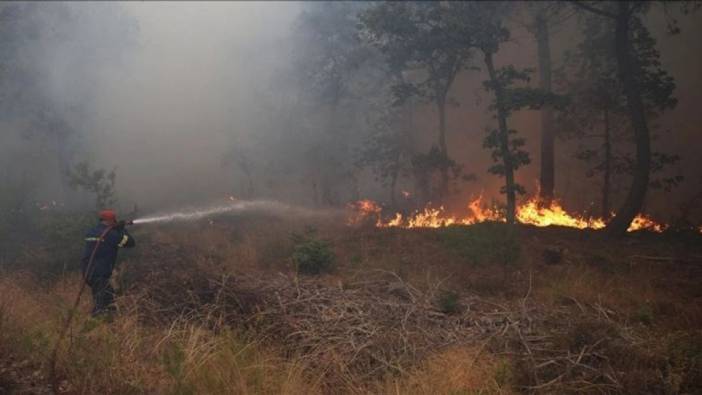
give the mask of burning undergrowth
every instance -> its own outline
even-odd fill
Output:
[[[505,222],[504,212],[496,206],[489,207],[483,201],[481,196],[469,202],[464,213],[460,214],[449,213],[443,206],[435,207],[429,205],[410,214],[395,213],[391,215],[387,215],[379,204],[371,200],[362,200],[348,204],[351,211],[348,222],[352,225],[369,221],[378,227],[427,228],[435,228],[453,225],[471,225],[484,222]],[[524,224],[542,227],[555,225],[580,229],[601,229],[605,227],[607,222],[602,218],[586,216],[567,212],[556,199],[547,204],[543,204],[538,198],[532,198],[517,207],[516,214],[517,221]],[[645,214],[639,214],[633,219],[628,231],[646,230],[659,233],[667,229],[668,225],[660,223]]]

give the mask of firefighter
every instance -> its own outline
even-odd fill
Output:
[[[92,315],[96,316],[114,310],[113,302],[114,291],[110,283],[110,278],[116,262],[117,253],[120,248],[129,248],[135,245],[134,239],[126,230],[124,221],[117,221],[116,214],[113,210],[104,210],[99,212],[99,223],[87,232],[85,239],[86,244],[81,264],[81,268],[84,279],[91,289],[94,303]]]

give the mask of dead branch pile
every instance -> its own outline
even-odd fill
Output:
[[[530,393],[675,393],[673,379],[662,355],[653,350],[624,323],[617,320],[617,313],[598,304],[590,305],[573,300],[578,309],[560,308],[551,308],[547,311],[532,304],[525,303],[509,317],[510,323],[505,336],[498,339],[502,344],[493,343],[492,351],[504,352],[513,356],[516,363],[515,382],[519,388]],[[521,321],[529,323],[525,325],[513,325]]]
[[[343,379],[348,386],[350,378],[361,381],[380,377],[389,371],[402,372],[431,352],[446,346],[476,342],[504,329],[507,313],[475,296],[465,296],[460,299],[461,311],[445,315],[436,305],[437,288],[422,292],[393,273],[377,270],[360,275],[344,284],[326,285],[317,279],[303,278],[283,274],[258,276],[246,273],[229,276],[214,275],[212,270],[196,269],[174,255],[168,266],[133,266],[130,270],[135,274],[129,294],[139,295],[140,309],[147,320],[161,324],[186,316],[208,323],[215,329],[224,326],[246,329],[260,337],[271,339],[270,344],[280,344],[288,354],[308,363],[315,371],[324,372],[325,380],[333,381]]]
[[[585,306],[575,301],[572,306],[557,309],[538,306],[529,301],[528,294],[521,300],[501,303],[476,296],[461,296],[459,303],[460,309],[452,314],[444,314],[436,306],[438,286],[423,292],[409,284],[394,273],[376,270],[342,284],[328,285],[315,278],[299,278],[282,274],[257,276],[250,273],[227,276],[215,275],[213,271],[194,268],[184,259],[174,257],[168,266],[161,265],[141,268],[131,289],[140,295],[140,305],[147,319],[163,323],[185,316],[210,325],[215,330],[224,326],[248,330],[272,344],[279,344],[288,354],[306,362],[330,387],[341,384],[358,388],[365,382],[378,378],[389,371],[404,372],[429,354],[449,345],[489,343],[491,351],[506,354],[516,362],[518,387],[528,392],[541,393],[595,392],[620,393],[630,390],[622,379],[628,371],[652,375],[658,366],[640,356],[636,366],[624,366],[617,359],[631,359],[636,339],[626,337],[612,317],[616,313],[601,306]],[[657,384],[651,383],[645,390],[662,388]]]
[[[344,286],[328,286],[311,279],[299,279],[281,274],[266,278],[259,278],[245,275],[207,279],[197,275],[179,279],[176,284],[152,283],[144,293],[148,308],[156,317],[171,318],[185,314],[206,317],[211,322],[254,329],[257,334],[277,341],[288,352],[324,374],[326,380],[362,381],[379,377],[390,371],[401,372],[431,352],[449,345],[471,343],[503,330],[504,314],[491,315],[488,311],[495,308],[482,303],[477,297],[461,299],[463,311],[449,316],[435,308],[433,292],[422,292],[408,284],[393,273],[377,271]]]

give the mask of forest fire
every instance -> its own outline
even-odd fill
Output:
[[[375,227],[428,228],[435,228],[453,225],[470,225],[487,221],[504,222],[505,218],[503,213],[498,209],[484,206],[482,196],[469,202],[466,215],[458,216],[450,214],[442,207],[437,208],[427,207],[410,215],[396,213],[390,219],[384,220],[382,214],[382,207],[372,200],[362,200],[348,205],[354,212],[349,218],[348,224],[356,224],[366,221],[374,221]],[[517,207],[516,218],[520,223],[542,227],[551,226],[561,226],[582,229],[603,229],[607,224],[604,219],[583,216],[569,213],[555,200],[548,206],[542,205],[537,198],[532,198]],[[627,231],[647,230],[660,233],[666,229],[667,225],[659,223],[645,215],[641,214],[634,218]]]

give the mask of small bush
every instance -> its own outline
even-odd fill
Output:
[[[645,325],[649,326],[653,323],[654,319],[654,312],[652,308],[648,305],[645,304],[640,306],[634,313],[632,317],[633,321],[639,322]]]
[[[446,314],[453,314],[458,312],[460,308],[459,299],[459,294],[453,291],[444,291],[439,294],[437,300],[437,304],[440,311]]]
[[[295,244],[292,256],[292,260],[298,273],[312,275],[328,272],[333,268],[335,260],[335,256],[331,248],[331,243],[325,240],[318,239],[310,232],[306,235],[293,234],[292,238]]]

